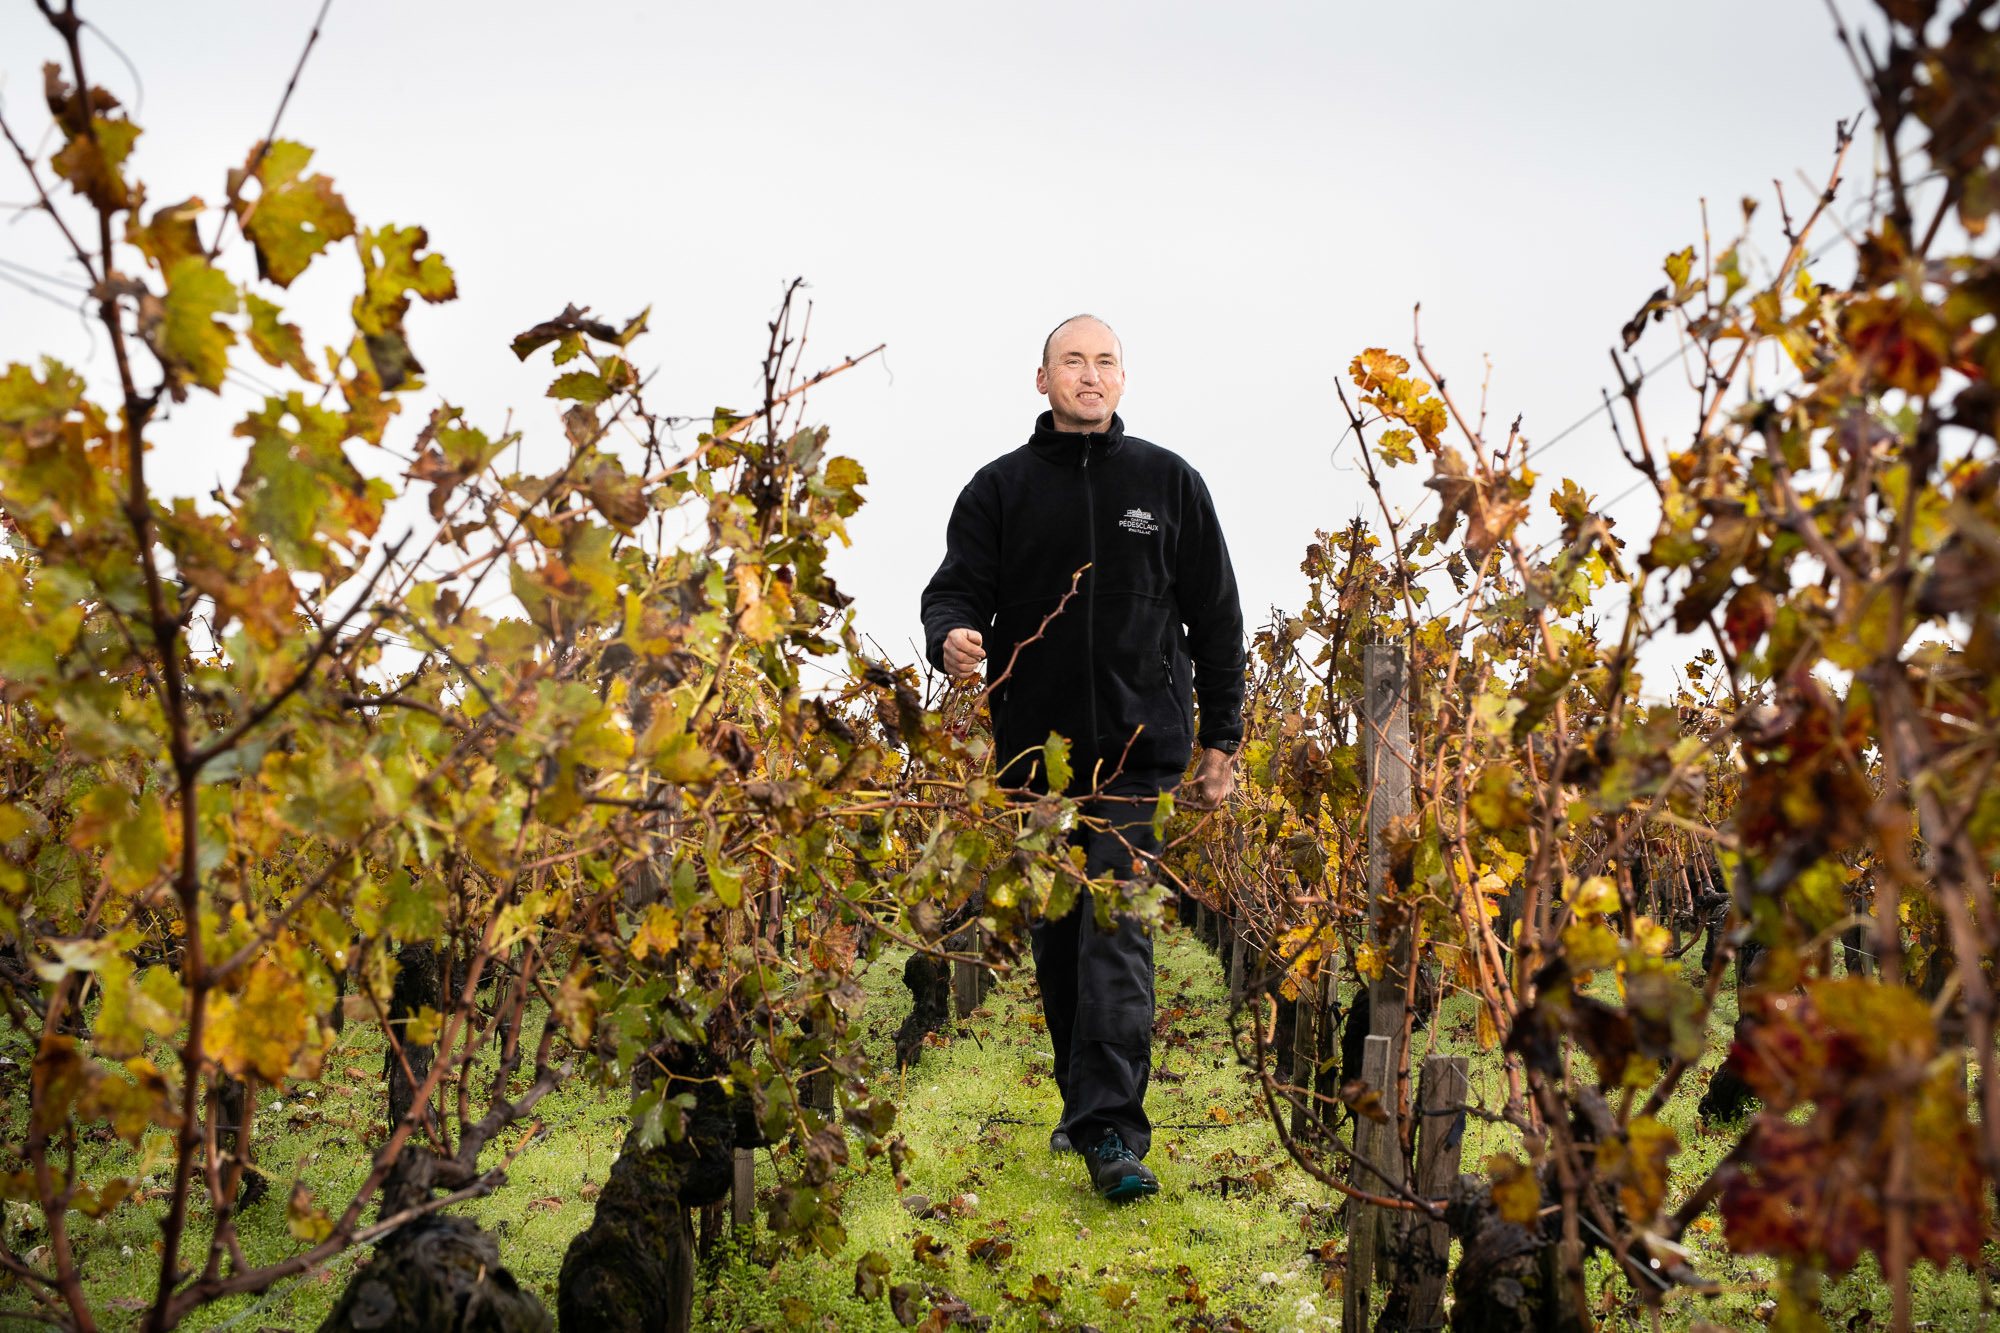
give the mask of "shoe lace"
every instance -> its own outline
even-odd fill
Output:
[[[1115,1131],[1107,1132],[1094,1148],[1094,1154],[1101,1163],[1109,1163],[1126,1159],[1136,1159],[1136,1154],[1124,1145],[1120,1136]]]

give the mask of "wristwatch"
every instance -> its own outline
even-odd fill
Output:
[[[1224,739],[1205,744],[1204,748],[1216,750],[1233,755],[1237,752],[1240,744],[1239,739]]]

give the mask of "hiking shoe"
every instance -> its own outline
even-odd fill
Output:
[[[1067,1154],[1075,1151],[1072,1141],[1066,1131],[1059,1127],[1052,1131],[1049,1140],[1049,1150],[1055,1154]]]
[[[1100,1196],[1108,1201],[1118,1202],[1158,1193],[1159,1180],[1123,1142],[1116,1131],[1108,1130],[1088,1154],[1087,1160],[1093,1187]]]

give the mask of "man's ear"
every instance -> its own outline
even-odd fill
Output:
[[[1035,378],[1036,387],[1039,394],[1046,396],[1049,390],[1049,380],[1047,367],[1044,365],[1037,368]]]

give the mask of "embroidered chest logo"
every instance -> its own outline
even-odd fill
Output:
[[[1118,526],[1136,534],[1151,534],[1159,531],[1159,526],[1150,512],[1140,508],[1132,508],[1125,511],[1124,517],[1119,522]]]

